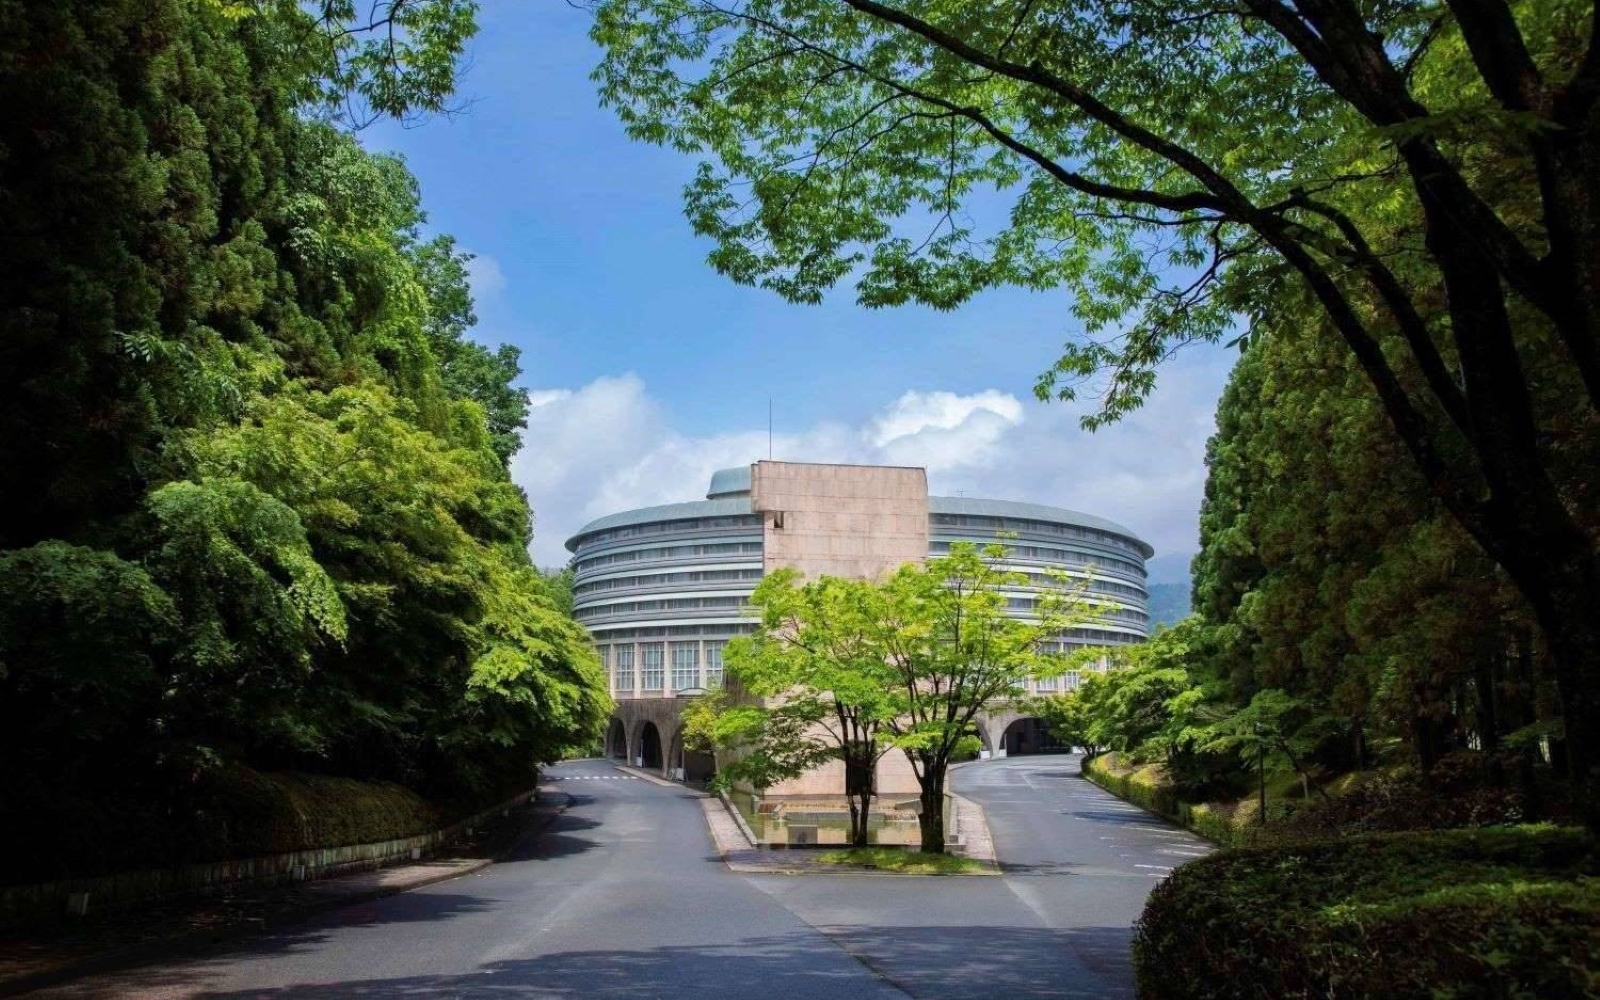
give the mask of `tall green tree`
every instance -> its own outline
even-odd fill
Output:
[[[1072,396],[1077,379],[1108,371],[1101,422],[1140,405],[1159,363],[1184,342],[1230,338],[1284,294],[1304,296],[1357,364],[1420,479],[1526,600],[1552,654],[1578,792],[1590,821],[1600,823],[1600,522],[1587,467],[1567,460],[1591,452],[1600,409],[1600,69],[1593,5],[1581,2],[1250,0],[1222,7],[1193,0],[1162,4],[989,2],[596,0],[594,37],[607,51],[596,80],[633,136],[708,157],[686,192],[691,224],[714,241],[710,262],[732,278],[808,302],[849,277],[866,306],[916,302],[951,309],[988,287],[1071,288],[1090,341],[1073,344],[1038,384],[1040,396]]]
[[[521,422],[515,352],[493,353],[469,340],[472,307],[461,255],[447,237],[428,237],[417,183],[397,158],[371,154],[343,127],[377,113],[402,116],[444,108],[475,5],[461,0],[400,0],[358,10],[353,4],[219,1],[0,3],[0,220],[8,228],[0,265],[0,506],[0,726],[20,749],[0,775],[0,812],[31,864],[60,873],[179,858],[208,807],[207,785],[240,768],[294,768],[405,782],[443,802],[477,801],[527,781],[530,765],[587,739],[609,711],[598,663],[583,630],[557,606],[526,555],[532,515],[505,467]],[[63,848],[60,829],[97,830]]]
[[[878,643],[890,700],[884,726],[893,745],[907,755],[919,784],[921,850],[937,854],[945,850],[944,806],[949,765],[976,752],[975,718],[987,708],[1020,696],[1026,680],[1061,675],[1067,664],[1058,647],[1064,632],[1092,617],[1094,609],[1063,576],[1056,587],[1039,590],[1023,618],[1012,606],[1013,594],[1030,584],[1025,574],[1004,570],[1005,547],[953,543],[950,555],[903,567],[882,584],[878,626]]]
[[[730,641],[723,654],[728,679],[740,694],[757,700],[757,705],[733,703],[721,726],[733,755],[729,775],[758,768],[766,784],[775,776],[794,777],[824,762],[838,762],[844,773],[843,792],[849,804],[851,845],[867,847],[877,764],[892,745],[881,736],[897,706],[886,676],[881,617],[885,612],[881,590],[870,581],[824,577],[801,585],[798,570],[783,567],[764,577],[749,599],[762,616],[759,632]]]

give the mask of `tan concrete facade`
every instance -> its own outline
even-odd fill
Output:
[[[574,555],[576,614],[593,636],[618,706],[606,734],[606,752],[679,780],[705,780],[719,763],[683,747],[680,714],[686,699],[722,685],[725,643],[760,627],[747,598],[760,579],[779,567],[795,567],[807,581],[828,576],[877,579],[908,563],[947,553],[955,542],[986,544],[1002,536],[1010,540],[1012,568],[1028,577],[1011,604],[1025,615],[1037,590],[1054,588],[1045,573],[1056,570],[1086,580],[1105,615],[1061,635],[1062,650],[1137,641],[1146,635],[1144,566],[1151,550],[1127,529],[1093,515],[1027,503],[959,497],[931,497],[922,468],[761,461],[715,472],[705,499],[618,512],[593,520],[567,542]],[[1020,728],[1014,741],[1006,728],[1021,717],[1010,704],[996,704],[975,720],[986,753],[1031,752]],[[832,764],[768,791],[768,795],[838,797],[844,788],[843,764]],[[877,791],[889,801],[912,797],[918,790],[909,762],[900,751],[889,751],[880,762]],[[1078,671],[1029,683],[1028,695],[1075,689]]]
[[[809,581],[824,576],[877,579],[908,563],[921,563],[928,553],[928,490],[924,468],[863,466],[759,461],[751,467],[751,509],[762,516],[764,573],[785,566],[799,569]],[[769,789],[771,795],[840,795],[844,787],[844,765],[836,761]],[[909,762],[903,753],[891,752],[880,759],[876,785],[881,795],[916,795],[918,786]]]
[[[859,466],[760,461],[751,466],[751,507],[763,517],[763,561],[765,573],[784,566],[796,567],[809,579],[825,576],[875,579],[907,563],[923,561],[928,552],[928,490],[924,468]]]

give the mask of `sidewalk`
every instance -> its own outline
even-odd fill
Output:
[[[13,996],[89,974],[179,955],[242,936],[294,923],[322,912],[407,891],[480,871],[513,850],[519,843],[539,833],[566,809],[571,797],[551,786],[541,785],[535,801],[478,830],[471,839],[454,845],[447,856],[309,882],[159,903],[147,908],[90,918],[37,933],[7,932],[0,938],[0,997]]]

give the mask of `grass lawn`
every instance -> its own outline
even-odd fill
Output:
[[[818,855],[822,863],[909,874],[948,875],[977,874],[985,872],[987,867],[975,860],[948,854],[932,854],[889,847],[871,847],[828,851]]]

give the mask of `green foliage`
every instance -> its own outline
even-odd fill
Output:
[[[1059,635],[1092,616],[1094,607],[1082,599],[1082,589],[1063,575],[1054,580],[1055,586],[1039,591],[1029,620],[1010,615],[1008,591],[1027,585],[1026,576],[1003,569],[1006,547],[955,543],[947,556],[901,567],[881,588],[885,600],[878,614],[888,689],[893,697],[886,727],[892,743],[906,754],[921,787],[921,850],[938,854],[945,850],[942,807],[949,764],[976,752],[980,744],[973,725],[977,714],[995,703],[1020,696],[1027,679],[1058,676],[1066,664],[1058,650]]]
[[[1600,977],[1600,854],[1592,837],[1572,828],[1506,827],[1481,830],[1378,836],[1296,847],[1225,852],[1181,867],[1154,889],[1136,928],[1134,958],[1141,998],[1210,997],[1578,998],[1592,995]]]
[[[1184,799],[1169,779],[1165,768],[1161,765],[1128,763],[1115,751],[1085,759],[1082,768],[1083,776],[1118,797],[1171,820],[1214,842],[1227,846],[1245,846],[1259,841],[1257,829],[1240,821],[1254,815],[1224,803],[1196,803]]]
[[[863,848],[867,842],[874,768],[891,745],[880,738],[895,706],[887,684],[881,635],[882,598],[878,588],[869,581],[824,577],[801,586],[797,570],[783,567],[767,575],[751,594],[750,604],[761,612],[761,628],[753,634],[731,640],[723,652],[728,681],[757,702],[727,706],[708,726],[696,719],[695,733],[709,735],[711,744],[733,752],[722,781],[744,781],[759,789],[800,774],[827,760],[841,761],[845,772],[844,795],[850,800],[852,844]],[[714,699],[696,707],[696,715],[723,703]]]
[[[1055,651],[1061,633],[1093,612],[1064,576],[1039,594],[1032,620],[1009,615],[1008,590],[1028,585],[1026,576],[1002,569],[1005,547],[956,543],[948,556],[906,565],[880,582],[825,577],[800,586],[796,570],[779,570],[765,577],[751,598],[764,615],[760,632],[731,642],[724,653],[729,677],[740,692],[762,700],[758,705],[731,703],[721,694],[699,702],[685,716],[691,738],[706,746],[737,751],[720,780],[744,780],[761,787],[800,773],[824,759],[841,759],[863,847],[872,767],[890,748],[905,752],[921,786],[922,850],[935,854],[944,852],[942,813],[948,764],[977,752],[975,719],[987,706],[1019,695],[1027,679],[1061,674],[1065,660]]]
[[[114,813],[132,856],[163,857],[161,829],[181,837],[206,811],[206,781],[227,769],[293,769],[400,782],[440,802],[470,802],[528,781],[532,763],[592,738],[610,708],[590,642],[527,559],[532,514],[505,467],[527,413],[514,349],[490,350],[468,339],[473,317],[464,256],[447,236],[425,237],[418,185],[398,157],[371,154],[329,122],[442,109],[476,6],[455,0],[355,5],[278,2],[0,3],[0,223],[7,227],[0,294],[0,507],[0,725],[20,747],[0,777],[0,810],[21,854],[65,871],[105,860],[96,846],[58,835]]]
[[[839,759],[841,749],[828,739],[827,731],[818,729],[827,707],[818,700],[801,700],[788,705],[732,704],[724,691],[715,691],[693,699],[683,712],[685,747],[699,752],[725,754],[711,783],[714,790],[725,791],[744,784],[760,794],[782,781],[792,779],[828,761]]]
[[[399,785],[312,774],[263,774],[232,765],[208,776],[198,794],[201,803],[178,857],[186,861],[247,857],[398,839],[435,831],[452,819],[443,809]]]
[[[1465,696],[1481,702],[1483,743],[1547,717],[1550,686],[1565,706],[1563,734],[1579,807],[1600,827],[1600,611],[1600,507],[1590,486],[1600,465],[1600,294],[1589,278],[1600,264],[1600,120],[1591,5],[1565,0],[1534,4],[1298,4],[1266,0],[1224,10],[1198,0],[1153,4],[816,0],[594,0],[599,90],[632,136],[703,158],[685,193],[688,216],[720,273],[810,303],[848,281],[861,305],[956,307],[993,288],[1066,289],[1083,333],[1035,385],[1040,398],[1068,398],[1093,381],[1101,405],[1083,421],[1093,428],[1142,406],[1160,365],[1185,343],[1226,341],[1248,349],[1219,423],[1194,605],[1231,661],[1204,668],[1235,709],[1274,688],[1301,705],[1295,716],[1347,740],[1346,766],[1403,734],[1427,761],[1449,748]],[[1491,722],[1493,691],[1509,689],[1515,725]],[[1508,665],[1541,641],[1548,671]]]

